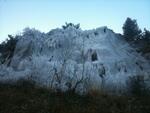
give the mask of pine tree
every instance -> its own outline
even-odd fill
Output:
[[[140,37],[141,31],[138,26],[137,21],[134,19],[132,19],[128,17],[125,22],[123,26],[123,31],[124,37],[127,41],[131,41],[138,40]]]
[[[80,27],[80,24],[76,24],[76,25],[72,23],[67,23],[66,21],[65,25],[62,26],[63,29],[66,29],[71,26],[72,27],[76,28],[77,29],[81,28]]]
[[[147,40],[148,41],[150,41],[150,31],[145,28],[144,29],[143,38]]]

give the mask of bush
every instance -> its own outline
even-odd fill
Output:
[[[133,76],[129,78],[128,83],[128,89],[130,94],[134,96],[144,96],[149,94],[149,91],[147,87],[146,86],[145,79],[144,81],[144,76],[143,76],[137,75],[139,76]]]
[[[8,35],[9,38],[5,41],[0,44],[0,51],[1,55],[0,58],[1,56],[0,61],[3,65],[3,63],[8,62],[8,64],[7,64],[8,66],[11,61],[12,56],[13,56],[16,45],[18,40],[18,36],[13,37],[12,35]]]

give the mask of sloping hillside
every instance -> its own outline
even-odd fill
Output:
[[[64,29],[54,29],[47,33],[42,33],[34,29],[25,29],[18,41],[12,58],[9,66],[7,68],[6,64],[0,65],[0,81],[15,81],[21,78],[35,80],[39,85],[46,86],[53,88],[56,90],[60,91],[72,90],[83,93],[88,91],[92,89],[107,89],[112,90],[116,89],[120,91],[126,89],[126,83],[127,79],[131,76],[142,75],[142,79],[147,79],[148,77],[150,67],[146,60],[123,40],[111,30],[106,27],[101,27],[96,29],[83,31],[83,30],[75,28],[74,26],[70,26]]]

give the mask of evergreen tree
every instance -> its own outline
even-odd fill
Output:
[[[139,28],[136,20],[134,18],[132,21],[132,19],[128,17],[125,22],[123,26],[123,30],[124,38],[128,41],[132,41],[140,39],[141,30]]]
[[[150,31],[149,31],[145,28],[144,27],[143,38],[146,39],[149,43],[150,39]]]
[[[76,28],[77,29],[81,28],[80,27],[80,24],[76,24],[76,25],[72,23],[67,23],[66,21],[65,25],[62,26],[63,29],[65,29],[71,26],[72,27]]]
[[[143,53],[143,54],[150,53],[150,31],[149,31],[146,29],[144,29],[144,32],[142,34],[142,39],[140,40],[139,41],[144,44],[141,45],[143,45],[140,49],[139,51]]]

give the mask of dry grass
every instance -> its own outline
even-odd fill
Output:
[[[19,84],[15,85],[1,84],[0,87],[0,113],[150,113],[150,97],[130,97],[124,96],[108,95],[108,94],[95,91],[92,91],[88,94],[83,96],[69,92],[63,93],[55,93],[47,89],[42,88],[38,87],[31,83],[25,82],[19,82]]]

